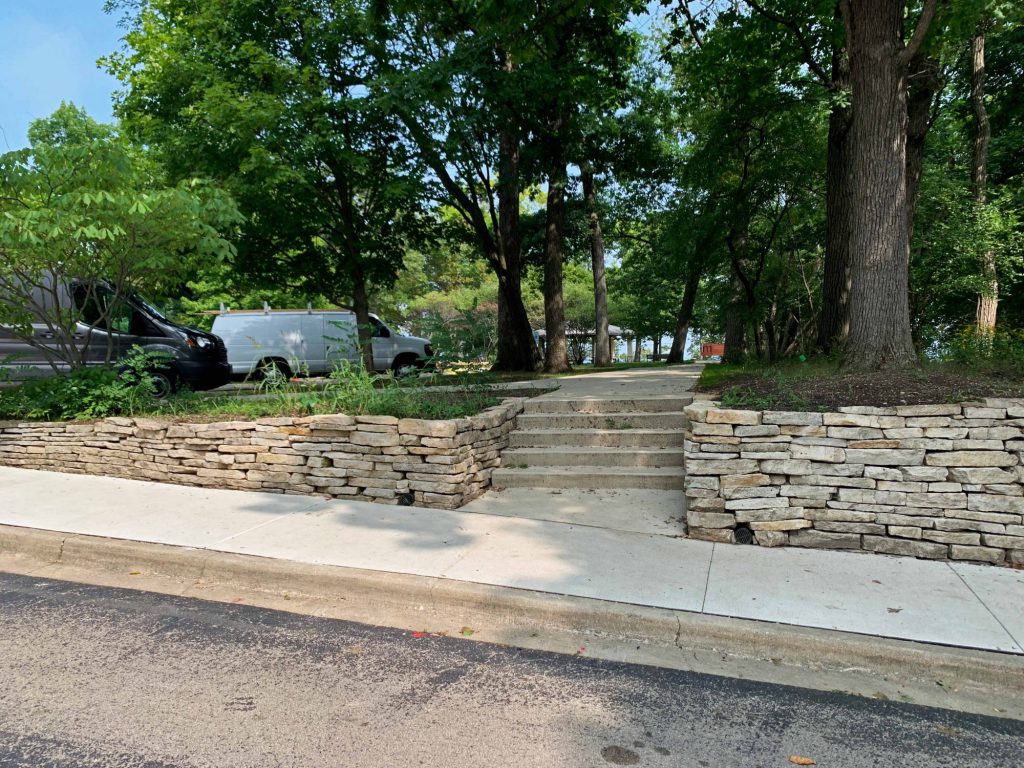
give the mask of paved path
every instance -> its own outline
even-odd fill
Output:
[[[520,768],[596,768],[603,766],[751,768],[791,766],[792,755],[810,756],[820,767],[1009,768],[1019,767],[1024,728],[1020,722],[845,695],[476,643],[258,609],[0,574],[0,766],[67,768],[338,766],[516,766]]]
[[[718,545],[663,536],[496,515],[466,513],[249,492],[192,488],[147,482],[0,468],[0,524],[199,548],[304,562],[419,575],[718,615],[1020,654],[1024,653],[1024,572],[978,565],[926,561],[858,553]]]

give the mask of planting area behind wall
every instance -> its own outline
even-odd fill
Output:
[[[688,420],[685,448],[688,533],[691,537],[726,543],[750,540],[763,546],[795,546],[861,550],[918,557],[998,563],[1024,563],[1024,400],[988,400],[979,403],[900,406],[890,408],[850,407],[835,413],[763,411],[721,409],[716,402],[695,402],[686,409]]]

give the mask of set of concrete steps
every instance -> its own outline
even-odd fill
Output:
[[[668,397],[664,396],[623,398],[561,398],[549,395],[527,401],[524,413],[517,418],[517,430],[510,435],[510,447],[503,452],[503,466],[491,475],[494,488],[604,489],[680,490],[683,486],[683,449],[684,407],[693,400],[689,394]]]

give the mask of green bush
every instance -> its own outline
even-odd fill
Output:
[[[1001,328],[990,335],[978,334],[973,326],[968,326],[954,336],[943,356],[947,361],[960,364],[976,372],[994,375],[1003,375],[1019,378],[1024,370],[1024,330]]]
[[[156,388],[148,371],[166,366],[168,356],[149,352],[136,345],[119,363],[117,369],[99,366],[76,368],[66,374],[30,380],[13,388],[0,390],[0,418],[47,420],[88,419],[122,415],[133,415],[153,408]]]

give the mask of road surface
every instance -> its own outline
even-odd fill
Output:
[[[591,659],[523,650],[253,608],[19,576],[0,574],[0,766],[234,767],[241,766],[387,767],[406,766],[597,768],[618,765],[725,768],[731,766],[792,766],[791,755],[811,758],[820,766],[1018,767],[1024,764],[1024,723],[884,701]]]

